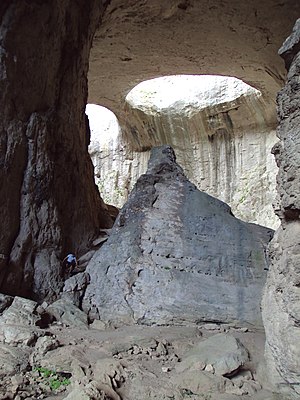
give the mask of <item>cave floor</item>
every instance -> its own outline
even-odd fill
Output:
[[[260,386],[259,365],[263,360],[265,336],[263,331],[212,324],[205,324],[197,326],[127,326],[119,328],[104,328],[101,322],[95,320],[94,327],[86,330],[80,329],[68,328],[57,325],[50,326],[49,331],[56,336],[60,344],[59,348],[48,353],[42,364],[66,371],[72,370],[72,382],[73,390],[72,394],[67,395],[67,391],[45,398],[49,400],[68,399],[75,399],[75,392],[82,399],[94,398],[89,391],[88,385],[97,380],[103,382],[97,387],[108,393],[111,389],[111,396],[102,399],[142,399],[176,399],[232,400],[236,399],[271,400],[277,398]],[[250,359],[234,377],[226,378],[216,376],[206,368],[202,371],[203,365],[195,371],[198,367],[193,366],[188,373],[189,379],[183,374],[178,373],[178,366],[185,354],[198,342],[221,332],[229,334],[240,340],[249,351]],[[246,385],[247,380],[252,383]]]

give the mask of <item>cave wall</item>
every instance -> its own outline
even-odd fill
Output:
[[[294,0],[254,0],[242,2],[238,0],[170,0],[163,2],[159,0],[129,0],[125,3],[121,0],[111,0],[102,21],[95,34],[90,60],[89,81],[89,103],[100,104],[112,110],[117,116],[122,126],[126,121],[124,106],[125,97],[133,87],[145,80],[161,76],[180,74],[204,74],[234,76],[240,79],[261,91],[266,102],[273,107],[273,121],[276,122],[275,101],[276,95],[284,83],[285,75],[284,65],[277,53],[278,49],[289,34],[300,13],[300,3]]]
[[[272,205],[275,195],[275,177],[277,170],[271,149],[276,140],[275,128],[269,125],[260,98],[254,98],[250,99],[245,96],[236,101],[223,104],[223,108],[211,106],[189,117],[185,115],[168,113],[161,115],[150,115],[137,109],[132,109],[131,129],[126,131],[137,133],[131,135],[127,141],[129,149],[138,148],[138,141],[149,148],[161,144],[171,144],[176,152],[178,161],[182,166],[188,178],[201,190],[229,204],[232,208],[234,215],[246,221],[256,223],[274,228],[278,227],[278,219],[274,214]],[[140,156],[141,152],[136,152],[135,156],[140,160],[144,159],[146,155]]]
[[[140,88],[140,92],[133,90],[126,99],[127,125],[125,130],[120,129],[117,137],[103,138],[100,125],[91,142],[90,150],[100,191],[107,202],[122,206],[127,199],[130,191],[140,175],[145,172],[151,148],[159,145],[170,144],[174,149],[187,177],[201,190],[229,204],[234,214],[243,220],[275,228],[279,226],[279,219],[274,213],[272,205],[275,197],[275,178],[277,170],[274,158],[270,151],[277,140],[270,105],[266,104],[259,92],[237,80],[216,77],[210,79],[209,91],[198,83],[200,92],[195,96],[187,90],[182,98],[169,98],[169,105],[163,108],[153,103],[152,97],[156,95],[159,86],[152,86]],[[188,81],[183,80],[182,85],[197,86],[197,80]],[[166,96],[173,85],[164,81]]]
[[[93,158],[99,178],[99,185],[107,200],[119,206],[123,204],[122,198],[126,198],[140,173],[145,172],[149,155],[148,150],[153,143],[158,144],[169,143],[174,147],[179,160],[189,178],[202,189],[230,203],[236,214],[242,218],[274,227],[278,226],[278,221],[273,213],[271,205],[274,195],[276,168],[269,151],[276,140],[274,130],[277,123],[275,107],[276,94],[284,84],[285,74],[284,64],[277,54],[278,49],[289,34],[300,11],[300,3],[290,0],[285,1],[271,0],[241,2],[237,0],[212,1],[180,0],[170,0],[163,3],[158,0],[145,1],[129,0],[125,4],[119,0],[112,0],[95,35],[91,52],[89,76],[89,103],[100,104],[112,110],[119,120],[124,135],[119,138],[119,145],[101,147],[101,167],[95,157]],[[202,116],[195,117],[189,126],[182,127],[191,130],[191,137],[154,140],[144,134],[149,128],[161,137],[162,125],[171,131],[167,121],[156,118],[149,121],[145,115],[126,106],[125,97],[137,84],[148,79],[174,74],[212,74],[232,76],[239,78],[262,92],[263,113],[266,118],[264,123],[252,128],[240,132],[235,128],[236,142],[228,146],[239,152],[244,150],[245,159],[229,164],[230,173],[236,168],[240,177],[235,184],[237,190],[232,190],[223,185],[223,175],[209,169],[204,165],[206,158],[202,156],[198,137],[196,144],[199,149],[195,149],[195,124],[201,131]],[[131,128],[139,133],[139,146],[132,146]],[[254,155],[249,167],[244,165],[249,159],[246,143],[250,145]],[[190,164],[191,157],[195,159],[195,164],[200,161],[201,169],[197,172]],[[212,185],[203,184],[214,174],[218,175]],[[254,125],[260,111],[252,108]],[[245,174],[252,185],[243,185]],[[212,144],[204,142],[204,150],[211,149]],[[249,169],[256,162],[260,167],[255,171]],[[256,196],[252,202],[246,197],[252,193]],[[178,130],[182,129],[180,121],[174,121],[173,125],[178,125]],[[260,215],[253,215],[253,207],[258,209]],[[115,193],[109,194],[111,187],[116,187]],[[113,156],[106,160],[108,152]],[[204,173],[205,180],[199,177]],[[266,192],[261,186],[269,188]],[[217,191],[214,185],[220,186]]]
[[[279,169],[277,180],[277,188],[278,196],[276,206],[276,212],[281,220],[281,225],[276,233],[269,249],[270,257],[270,268],[263,298],[263,317],[266,334],[266,349],[265,353],[267,365],[268,377],[275,390],[286,394],[293,399],[299,399],[300,393],[300,266],[300,220],[300,195],[299,191],[300,183],[300,84],[300,19],[298,19],[291,35],[285,42],[279,52],[284,59],[288,72],[286,84],[277,97],[279,125],[277,131],[280,141],[273,149]]]
[[[61,260],[67,252],[83,252],[99,226],[110,226],[111,222],[94,184],[92,164],[88,155],[89,132],[84,112],[87,99],[87,77],[89,54],[94,32],[104,9],[104,1],[44,1],[35,0],[22,2],[4,0],[0,6],[0,107],[1,111],[0,128],[0,218],[1,222],[0,239],[0,286],[2,292],[38,298],[51,298],[61,288]]]

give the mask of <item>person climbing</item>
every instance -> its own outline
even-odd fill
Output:
[[[77,266],[77,260],[74,254],[70,253],[64,258],[63,263],[62,261],[63,266],[70,276],[74,270]]]

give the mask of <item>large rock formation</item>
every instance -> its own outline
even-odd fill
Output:
[[[93,132],[90,151],[101,191],[107,200],[119,206],[127,200],[128,193],[142,172],[146,172],[150,149],[155,146],[169,144],[174,148],[179,162],[188,178],[201,190],[229,204],[236,216],[244,220],[275,228],[279,226],[279,220],[273,211],[272,204],[275,197],[275,177],[277,170],[274,158],[271,153],[271,147],[277,142],[270,104],[265,102],[260,92],[236,78],[217,76],[172,76],[146,81],[136,86],[126,97],[126,106],[128,119],[126,130],[122,133],[119,126],[119,132],[112,131],[110,139],[100,123],[95,127],[96,114],[88,113]],[[130,156],[123,147],[131,150]]]
[[[101,148],[101,189],[107,190],[108,200],[120,206],[140,174],[146,171],[149,153],[140,151],[149,148],[149,143],[153,145],[151,135],[154,125],[157,138],[155,145],[170,144],[175,150],[179,161],[190,180],[198,185],[204,170],[205,174],[199,188],[230,204],[240,218],[274,227],[279,225],[271,209],[275,185],[273,161],[269,153],[275,139],[274,128],[277,124],[275,105],[276,94],[283,87],[285,75],[284,66],[277,54],[278,49],[291,30],[296,19],[300,14],[300,3],[293,0],[234,1],[230,0],[171,0],[164,2],[157,0],[146,1],[134,0],[111,0],[101,24],[97,30],[91,53],[89,77],[89,102],[105,106],[116,114],[122,129],[117,147],[112,151],[111,146]],[[261,100],[244,102],[237,112],[234,107],[227,113],[217,112],[194,116],[191,121],[182,120],[181,116],[171,116],[170,121],[167,116],[150,116],[130,106],[124,107],[126,95],[139,83],[157,77],[182,74],[197,75],[205,74],[237,77],[262,92]],[[228,134],[214,135],[214,143],[208,142],[209,121],[212,127],[227,129]],[[240,130],[237,118],[244,124],[249,119],[255,126]],[[214,156],[207,166],[207,153],[216,154],[219,147],[222,151],[221,157]],[[140,145],[136,146],[132,132],[137,132]],[[230,119],[235,123],[234,128],[228,130],[226,126]],[[165,141],[164,134],[169,139],[172,130],[171,140]],[[197,171],[198,164],[201,171]]]
[[[0,287],[3,292],[38,298],[52,297],[61,287],[60,261],[67,251],[83,252],[99,226],[109,226],[111,221],[97,192],[93,179],[93,170],[87,150],[89,138],[84,112],[87,98],[87,76],[89,53],[94,32],[104,9],[104,1],[79,1],[75,3],[68,0],[20,2],[4,0],[0,6],[0,106],[1,111],[0,130],[0,218],[1,222],[0,239]]]
[[[273,149],[279,169],[277,180],[278,200],[276,211],[281,219],[281,225],[271,243],[270,250],[270,268],[263,298],[263,317],[266,334],[266,360],[268,365],[269,379],[276,386],[276,390],[290,394],[292,398],[299,399],[300,395],[300,262],[300,223],[299,219],[300,213],[300,114],[299,110],[300,102],[299,82],[300,78],[300,20],[298,20],[291,35],[285,42],[280,50],[280,54],[284,58],[288,72],[286,85],[278,95],[278,112],[279,122],[278,135],[281,141]]]
[[[273,121],[276,122],[275,99],[284,82],[284,66],[277,54],[278,49],[289,34],[300,11],[300,3],[294,0],[254,0],[250,1],[214,0],[170,0],[166,2],[159,0],[144,1],[138,0],[111,0],[103,19],[103,23],[97,29],[91,53],[89,77],[89,103],[100,104],[112,110],[123,124],[127,120],[123,106],[125,97],[130,90],[142,81],[162,76],[181,74],[197,75],[202,74],[220,75],[237,77],[262,92],[264,99],[273,111]]]
[[[185,322],[212,321],[260,324],[260,305],[261,291],[265,281],[267,266],[265,256],[265,248],[272,234],[272,230],[243,222],[235,218],[226,204],[198,190],[185,176],[181,168],[175,161],[175,156],[171,147],[163,146],[152,150],[147,173],[140,177],[126,204],[121,211],[109,238],[100,250],[95,253],[87,268],[90,278],[90,283],[83,298],[83,307],[92,317],[116,323],[164,324],[169,323],[179,324]]]

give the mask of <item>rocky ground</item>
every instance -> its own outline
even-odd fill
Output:
[[[95,399],[126,400],[158,399],[163,400],[232,400],[236,399],[273,400],[276,396],[264,389],[258,367],[262,360],[264,344],[264,333],[257,330],[213,323],[189,326],[143,326],[139,325],[118,327],[110,326],[96,320],[89,324],[86,315],[67,299],[61,299],[50,305],[44,304],[40,306],[31,300],[15,297],[11,305],[12,299],[2,295],[0,303],[3,311],[0,320],[0,400],[43,399],[91,400]]]

